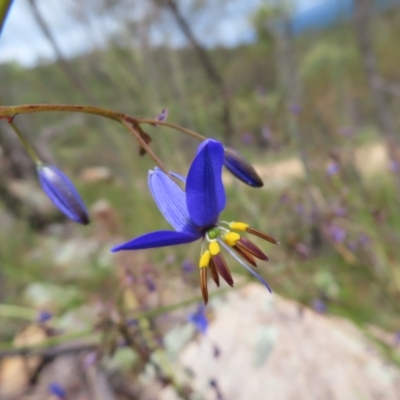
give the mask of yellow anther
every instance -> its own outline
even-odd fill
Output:
[[[240,235],[238,233],[234,232],[227,232],[223,237],[224,242],[231,247],[235,245],[238,240],[240,239]]]
[[[207,250],[201,255],[199,263],[199,268],[204,268],[208,267],[210,260],[210,252],[211,251]]]
[[[245,223],[241,222],[232,222],[229,224],[229,228],[232,229],[242,231],[246,231],[249,225]]]
[[[212,257],[216,255],[220,252],[220,248],[218,243],[215,240],[214,242],[210,242],[209,247],[209,251]]]

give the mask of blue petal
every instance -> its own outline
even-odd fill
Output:
[[[171,178],[158,168],[149,172],[148,181],[149,188],[156,203],[163,216],[176,231],[181,232],[196,233],[197,229],[193,224],[190,219],[186,203],[186,197],[185,193]]]
[[[111,249],[112,252],[117,252],[121,250],[136,250],[154,248],[176,245],[188,243],[192,242],[200,238],[202,236],[199,234],[194,234],[181,232],[169,231],[157,231],[148,233],[131,240],[125,243],[116,246]]]
[[[89,219],[87,211],[82,199],[70,180],[64,173],[57,168],[53,166],[45,164],[42,164],[37,167],[39,181],[43,189],[49,198],[57,208],[69,218],[74,221],[85,225],[89,223]]]
[[[191,219],[198,227],[206,227],[211,226],[216,223],[220,212],[224,209],[226,202],[225,190],[222,181],[222,168],[224,160],[224,150],[223,146],[220,142],[210,139],[206,139],[199,147],[197,154],[192,163],[187,177],[186,186],[186,198],[187,208]]]
[[[257,173],[252,165],[246,160],[234,149],[229,147],[225,147],[224,162],[225,167],[237,178],[246,184],[250,186],[258,188],[263,186],[263,182]]]

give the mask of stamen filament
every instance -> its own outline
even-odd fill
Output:
[[[272,293],[272,291],[270,287],[266,281],[256,272],[243,260],[233,251],[233,249],[226,244],[221,240],[219,240],[219,242],[232,256],[234,258],[249,272],[259,280],[268,290],[268,291]]]

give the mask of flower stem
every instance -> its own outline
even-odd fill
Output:
[[[14,118],[17,114],[22,114],[40,112],[75,112],[91,114],[102,116],[113,120],[120,121],[124,117],[128,119],[136,119],[126,116],[122,113],[116,112],[108,109],[97,107],[77,105],[63,104],[29,104],[27,105],[0,106],[0,118],[6,118],[10,120],[10,118]]]
[[[17,126],[14,122],[10,122],[10,124],[12,128],[16,134],[26,150],[29,155],[37,165],[42,164],[42,161],[34,149],[24,136],[20,129]]]
[[[202,141],[206,139],[204,136],[197,133],[191,130],[187,129],[175,124],[163,121],[157,121],[149,119],[146,119],[136,118],[137,123],[141,124],[160,125],[172,128],[173,129],[180,131]]]
[[[169,176],[169,172],[161,161],[156,155],[151,148],[142,137],[138,131],[134,128],[130,122],[128,122],[125,118],[121,118],[120,122],[124,125],[129,132],[134,136],[139,143],[146,151],[152,158],[159,167]]]
[[[144,124],[166,126],[191,136],[202,141],[206,139],[205,137],[191,130],[187,129],[175,124],[163,121],[158,121],[151,119],[144,119],[132,117],[126,114],[103,108],[82,105],[60,104],[28,104],[28,105],[0,106],[0,119],[5,118],[12,122],[12,119],[18,114],[22,114],[40,112],[75,112],[91,114],[102,116],[120,122],[123,120],[136,124]]]

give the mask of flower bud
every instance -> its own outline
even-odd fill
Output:
[[[79,194],[67,176],[58,169],[56,167],[44,164],[42,164],[37,166],[37,170],[40,183],[43,189],[49,198],[58,209],[67,217],[74,221],[85,225],[89,223],[89,217],[85,206]]]
[[[237,151],[232,148],[225,146],[224,149],[224,164],[227,169],[237,178],[246,184],[253,187],[263,187],[263,182],[255,170],[253,166],[240,155]]]

